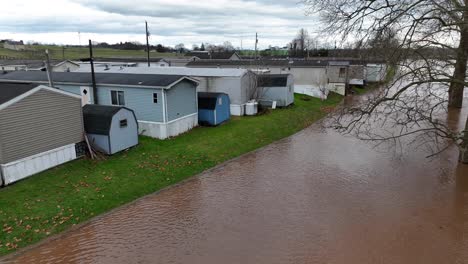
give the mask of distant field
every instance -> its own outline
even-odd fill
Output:
[[[14,58],[27,59],[40,59],[43,55],[46,49],[48,49],[52,59],[62,60],[63,59],[68,59],[75,60],[80,58],[89,57],[89,51],[87,47],[65,47],[65,49],[60,46],[42,46],[29,46],[28,51],[17,51],[9,50],[4,48],[0,48],[0,56],[6,56]],[[146,58],[146,54],[144,50],[120,50],[108,48],[93,48],[93,53],[94,57],[125,57]],[[170,57],[180,55],[175,53],[164,53],[150,52],[150,58]]]

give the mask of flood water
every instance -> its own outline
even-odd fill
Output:
[[[196,177],[181,185],[147,197],[93,221],[59,239],[41,245],[16,256],[10,256],[3,261],[14,263],[266,263],[347,263],[363,264],[368,263],[468,263],[468,166],[457,164],[457,151],[453,149],[433,159],[426,159],[423,149],[406,149],[401,152],[378,148],[350,137],[345,137],[332,131],[322,131],[317,124],[297,134]],[[465,118],[468,111],[466,106],[462,111]]]

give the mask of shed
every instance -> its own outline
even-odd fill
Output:
[[[294,85],[293,76],[290,74],[268,74],[264,75],[261,75],[258,77],[259,103],[264,106],[271,105],[273,101],[276,102],[276,106],[281,107],[285,107],[290,105],[294,103],[294,91],[293,87]]]
[[[41,85],[25,83],[0,83],[0,185],[7,185],[45,170],[75,159],[83,154],[81,143],[84,137],[82,113],[81,108],[81,97],[77,95]]]
[[[220,124],[230,119],[230,100],[228,95],[224,93],[216,93],[198,92],[198,116],[199,124],[215,126]]]
[[[98,150],[106,154],[111,155],[134,146],[138,144],[138,123],[133,110],[125,107],[117,106],[95,105],[88,104],[83,107],[83,114],[85,130],[89,141],[92,146]]]

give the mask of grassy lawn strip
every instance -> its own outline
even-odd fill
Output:
[[[140,145],[126,152],[112,156],[103,162],[86,159],[77,160],[50,170],[0,190],[0,255],[4,255],[24,246],[31,244],[105,212],[192,176],[223,162],[288,136],[310,125],[325,115],[330,109],[341,101],[342,97],[332,93],[326,101],[302,95],[295,95],[295,105],[285,109],[275,110],[256,117],[238,117],[219,127],[200,127],[173,139],[163,141],[145,137],[140,137]]]
[[[62,60],[65,54],[65,59],[74,60],[82,58],[89,57],[89,50],[87,46],[79,47],[65,47],[65,52],[63,55],[63,50],[61,46],[37,45],[39,46],[27,46],[31,50],[22,51],[8,50],[10,49],[0,48],[0,55],[12,57],[17,58],[21,58],[26,59],[35,57],[37,59],[38,54],[42,54],[42,58],[46,53],[40,53],[40,50],[44,52],[47,48],[52,59]],[[123,57],[146,58],[147,54],[144,50],[121,50],[109,48],[105,48],[93,47],[93,53],[94,57]],[[150,58],[173,57],[178,54],[172,53],[166,53],[150,52]]]

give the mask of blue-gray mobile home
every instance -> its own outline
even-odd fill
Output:
[[[214,93],[198,92],[198,116],[199,124],[204,125],[216,126],[230,119],[230,100],[228,95],[224,93]]]
[[[125,107],[87,104],[83,108],[83,115],[85,130],[89,142],[94,149],[109,155],[122,151],[137,145],[138,143],[138,123],[135,115],[133,111]]]
[[[53,72],[52,76],[54,88],[70,92],[81,96],[83,105],[91,104],[123,106],[133,110],[139,123],[139,133],[151,137],[162,139],[178,135],[187,131],[198,125],[197,89],[198,81],[189,77],[177,75],[135,74],[113,73],[96,73],[96,91],[93,90],[91,73],[65,72]],[[29,82],[43,84],[48,84],[47,74],[43,72],[27,72],[13,72],[0,75],[0,80],[15,82]]]

